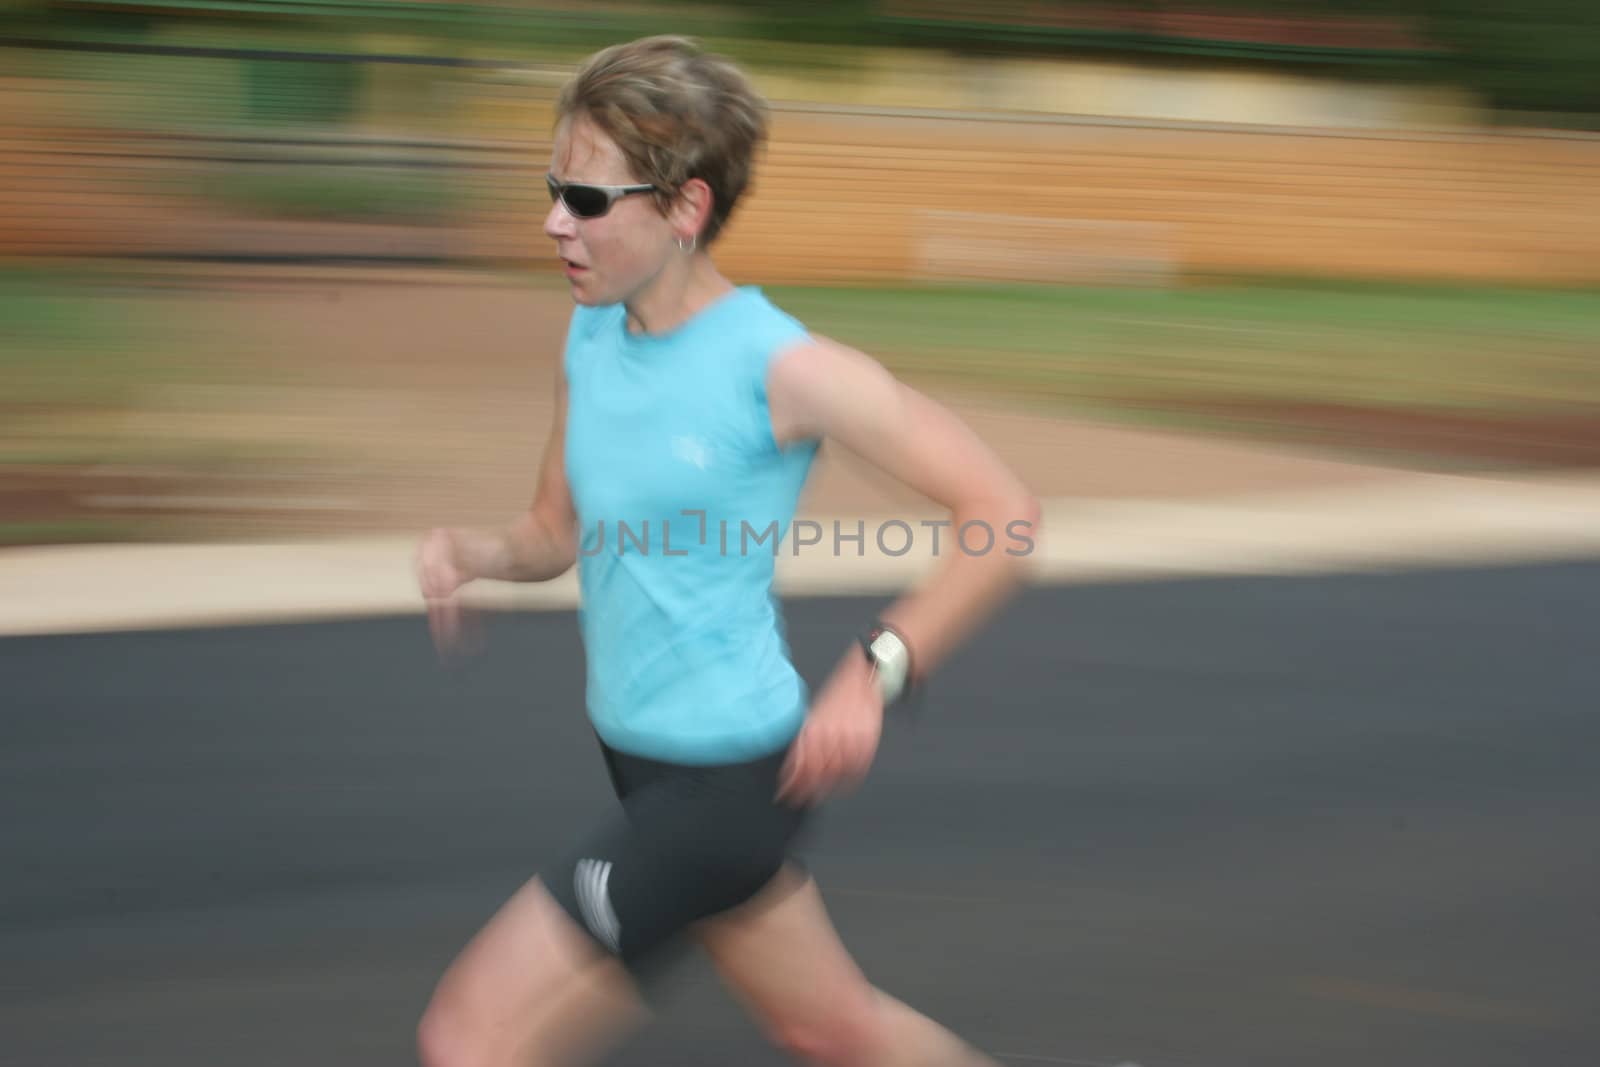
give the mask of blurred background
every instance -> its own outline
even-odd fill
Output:
[[[530,0],[0,0],[0,626],[98,611],[213,613],[244,588],[252,611],[332,607],[345,588],[413,589],[390,546],[435,524],[505,522],[533,493],[570,300],[542,225],[554,97],[579,60],[599,47],[655,32],[689,33],[742,62],[773,105],[772,143],[716,254],[724,271],[950,403],[1080,529],[1068,563],[1204,573],[1235,551],[1266,572],[1324,532],[1341,560],[1381,561],[1385,538],[1436,563],[1479,536],[1493,559],[1525,528],[1591,550],[1593,500],[1401,471],[1579,476],[1600,465],[1600,2],[1449,0],[534,2]],[[1578,564],[1372,575],[1098,584],[1034,589],[930,689],[926,714],[889,730],[869,788],[847,802],[810,851],[847,940],[885,986],[1016,1064],[1598,1064],[1599,729],[1593,556]],[[567,612],[503,612],[476,660],[441,670],[415,618],[0,639],[1,1059],[30,1067],[412,1063],[414,1023],[444,966],[489,913],[607,797],[582,707],[583,649]],[[779,1063],[703,969],[620,1064]],[[798,666],[815,685],[880,597],[798,598],[784,606]],[[917,502],[826,455],[804,510],[907,518]],[[1295,515],[1255,498],[1208,516],[1194,496],[1363,482],[1380,491]],[[78,555],[19,547],[342,538],[353,544]]]
[[[505,3],[284,0],[3,0],[0,4],[0,543],[220,539],[380,530],[503,518],[531,493],[569,301],[541,225],[554,96],[575,65],[595,48],[653,32],[689,33],[744,63],[775,109],[772,144],[717,256],[736,281],[760,285],[815,328],[860,346],[955,405],[1017,413],[984,427],[1046,493],[1080,492],[1088,468],[1049,427],[1089,422],[1197,432],[1368,463],[1436,469],[1587,468],[1600,449],[1600,5],[1476,0],[976,3],[969,0]]]

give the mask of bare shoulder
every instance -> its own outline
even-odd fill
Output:
[[[905,388],[879,361],[861,351],[827,337],[814,334],[782,351],[774,360],[768,372],[768,399],[775,437],[781,442],[838,436],[842,429],[847,437],[851,421],[877,411],[879,418],[886,414],[886,405],[896,406]]]
[[[894,376],[881,362],[860,351],[827,338],[814,337],[778,355],[768,373],[768,403],[775,438],[781,445],[808,438],[831,441],[933,500],[952,508],[980,500],[1003,499],[1020,507],[1030,498],[1027,490],[1001,460],[954,412]]]

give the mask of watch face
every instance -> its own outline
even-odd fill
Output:
[[[886,699],[892,699],[903,688],[909,663],[908,649],[895,634],[884,630],[871,641],[871,650],[879,674],[885,685]]]

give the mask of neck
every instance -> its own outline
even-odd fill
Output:
[[[687,321],[703,308],[732,289],[732,285],[704,254],[696,254],[668,264],[644,287],[626,302],[629,331],[637,333],[660,334],[673,329]]]

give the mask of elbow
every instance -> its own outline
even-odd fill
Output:
[[[1032,566],[1034,554],[1038,551],[1038,538],[1042,529],[1043,510],[1041,500],[1031,492],[1022,490],[1007,502],[1007,534],[1016,545],[1011,553],[1011,561],[1018,572],[1025,572]]]
[[[1043,511],[1042,504],[1038,496],[1024,489],[1011,503],[1012,513],[1017,516],[1017,523],[1036,533],[1042,525]]]
[[[552,559],[564,569],[573,565],[577,560],[579,544],[579,536],[575,526],[559,522],[545,524]]]
[[[576,531],[564,531],[553,539],[550,564],[551,578],[558,577],[566,573],[577,564],[579,547]]]
[[[1038,496],[1021,483],[1014,483],[997,501],[998,510],[1007,529],[1030,536],[1036,533],[1041,525],[1043,510],[1042,503]]]
[[[557,578],[572,568],[577,561],[579,546],[578,534],[575,523],[563,521],[536,508],[525,515],[518,527],[514,555],[518,580],[531,581],[544,581]]]
[[[998,558],[1001,570],[1011,573],[1027,570],[1038,547],[1037,541],[1042,521],[1043,506],[1038,497],[1026,489],[1019,487],[1013,491],[983,499],[970,501],[966,506],[953,508],[963,550],[967,555],[990,556],[992,564]],[[968,526],[976,526],[985,532],[968,532]]]

